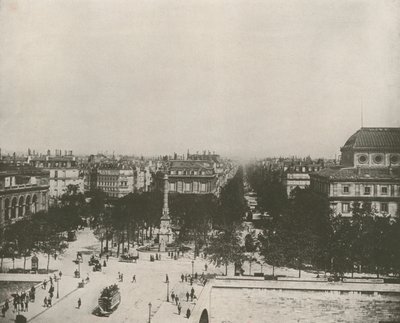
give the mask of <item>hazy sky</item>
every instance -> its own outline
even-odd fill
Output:
[[[360,110],[364,107],[364,126],[400,126],[400,1],[309,0],[277,1],[227,0],[91,0],[0,0],[0,148],[25,152],[27,147],[45,152],[47,148],[73,149],[76,153],[104,151],[123,153],[163,154],[207,149],[231,156],[254,156],[289,155],[334,156],[346,139],[360,127]]]

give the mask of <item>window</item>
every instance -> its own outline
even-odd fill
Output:
[[[342,206],[342,213],[349,213],[349,203],[343,203]]]
[[[191,190],[191,183],[185,183],[185,191],[190,192]]]
[[[193,190],[194,192],[198,192],[199,188],[199,183],[197,182],[193,182]]]
[[[182,192],[183,190],[183,183],[180,181],[178,181],[177,184],[177,190],[178,192]]]
[[[170,191],[176,191],[176,184],[174,183],[170,183]]]
[[[358,157],[358,162],[362,164],[366,163],[367,161],[367,157],[366,155],[362,155]]]
[[[387,213],[388,211],[388,203],[381,203],[381,212],[383,212]]]
[[[201,183],[201,192],[206,192],[206,184],[205,183]]]
[[[370,195],[371,193],[371,187],[368,186],[364,188],[364,195]]]
[[[347,186],[343,186],[343,192],[344,194],[348,194],[349,192],[349,186],[345,185]]]
[[[383,159],[382,155],[377,155],[374,157],[374,161],[376,164],[380,164],[383,160]]]
[[[388,193],[388,187],[386,186],[382,186],[381,189],[381,194],[383,195],[387,195]]]

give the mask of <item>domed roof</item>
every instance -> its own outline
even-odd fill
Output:
[[[355,149],[359,148],[364,149],[377,149],[400,150],[400,128],[361,128],[348,139],[342,149]]]

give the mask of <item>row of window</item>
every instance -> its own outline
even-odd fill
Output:
[[[98,186],[118,186],[118,182],[99,182]],[[128,185],[128,181],[121,181],[119,184],[119,186],[123,186],[127,187]]]
[[[177,170],[171,170],[170,173],[172,175],[206,175],[206,171],[201,171],[194,170],[190,171],[182,170],[175,171]]]
[[[170,191],[174,191],[181,192],[185,191],[186,192],[206,192],[207,190],[207,183],[202,183],[196,182],[190,183],[186,183],[179,181],[177,182],[171,182],[170,185]]]
[[[383,162],[384,158],[384,156],[380,154],[379,155],[375,155],[373,158],[373,162],[376,164],[380,164]],[[368,159],[368,155],[360,155],[358,158],[358,162],[361,164],[363,164],[367,163]],[[390,163],[393,164],[397,164],[399,161],[399,156],[397,155],[391,155],[390,158]]]
[[[380,212],[384,213],[388,213],[389,211],[389,207],[388,203],[380,203]],[[350,203],[342,203],[342,213],[350,213]]]
[[[372,192],[371,187],[372,186],[364,186],[363,196],[364,195],[371,195]],[[388,193],[388,187],[386,186],[382,186],[381,185],[380,190],[381,195],[387,195]],[[345,194],[349,194],[350,192],[350,186],[348,185],[344,186],[342,186],[342,193]]]

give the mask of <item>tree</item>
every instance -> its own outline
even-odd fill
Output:
[[[244,196],[243,169],[240,167],[234,177],[230,179],[226,185],[222,187],[219,199],[220,204],[219,209],[218,216],[216,219],[219,224],[224,226],[233,224],[241,222],[242,219],[246,211],[247,205]]]
[[[209,245],[205,248],[205,252],[209,260],[217,266],[225,265],[225,275],[227,275],[227,266],[232,263],[236,264],[240,264],[247,259],[244,246],[241,245],[241,239],[239,235],[237,226],[231,225],[233,226],[227,226],[215,236],[211,238]]]

